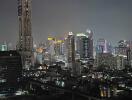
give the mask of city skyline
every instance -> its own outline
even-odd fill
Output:
[[[43,100],[41,99],[50,100],[111,100],[132,100],[132,45],[131,32],[132,20],[131,22],[132,12],[131,14],[132,6],[131,8],[132,1],[128,0],[58,0],[7,0],[1,0],[0,3],[0,99],[8,100],[12,99],[21,100]]]
[[[117,43],[120,39],[125,39],[130,40],[132,35],[131,36],[132,30],[131,31],[132,21],[131,22],[132,12],[131,14],[132,6],[131,8],[132,1],[130,0],[99,0],[75,0],[58,0],[54,1],[48,0],[32,0],[32,28],[33,38],[35,42],[37,42],[46,41],[47,37],[49,34],[53,34],[54,36],[58,36],[62,37],[64,33],[71,31],[76,33],[77,32],[85,32],[87,28],[91,29],[94,33],[94,41],[96,41],[100,38],[104,38],[109,41],[113,43]],[[0,35],[0,42],[4,42],[5,41],[10,42],[14,44],[18,41],[18,34],[19,36],[18,28],[17,7],[17,0],[7,1],[9,0],[1,0],[0,3],[0,28],[1,26]]]

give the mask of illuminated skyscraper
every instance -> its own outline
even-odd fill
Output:
[[[69,33],[66,40],[67,54],[67,58],[69,66],[69,68],[73,69],[72,70],[72,75],[76,75],[76,71],[75,62],[75,37],[73,33],[71,32],[69,32]]]
[[[55,54],[58,55],[56,56],[63,55],[63,44],[64,46],[63,40],[56,40],[55,43]]]
[[[123,64],[128,66],[126,67],[128,68],[129,66],[129,69],[132,64],[131,61],[132,63],[132,54],[131,49],[132,51],[131,46],[131,41],[121,40],[118,42],[118,46],[116,47],[115,48],[115,55],[121,57],[122,57],[123,61]]]
[[[55,38],[52,37],[48,37],[47,46],[48,49],[47,50],[50,55],[53,56],[55,55]]]
[[[20,52],[22,57],[22,62],[24,67],[29,66],[31,65],[32,59],[31,61],[32,56],[32,52],[33,42],[31,28],[31,0],[18,0],[18,11],[19,27],[19,41],[17,47],[17,48]]]
[[[8,49],[8,48],[7,44],[3,44],[1,45],[0,43],[0,51],[7,51]]]
[[[88,52],[89,54],[89,58],[93,58],[93,32],[94,31],[87,29],[86,34],[88,35],[89,43],[89,48]]]
[[[111,45],[107,40],[103,39],[99,39],[97,42],[96,51],[96,53],[108,53],[112,54],[112,46]]]
[[[67,38],[67,42],[68,56],[68,62],[75,62],[75,38],[73,33],[71,32],[70,31]]]
[[[88,31],[85,33],[77,33],[76,38],[76,53],[80,55],[80,58],[93,58],[93,35],[92,31],[88,30],[90,31]]]

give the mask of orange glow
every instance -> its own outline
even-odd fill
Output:
[[[38,48],[35,50],[39,53],[42,53],[43,52],[43,48]]]

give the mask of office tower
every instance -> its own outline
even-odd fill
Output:
[[[107,68],[112,69],[116,68],[116,63],[117,65],[116,60],[116,59],[112,54],[112,46],[111,45],[107,40],[103,39],[99,39],[97,42],[96,51],[96,63],[97,67],[104,66],[107,70]]]
[[[90,30],[88,34],[88,32],[84,33],[77,33],[76,36],[76,53],[80,55],[80,58],[93,58],[93,38],[91,34],[92,34]]]
[[[127,41],[127,60],[130,61],[130,65],[132,61],[132,41]]]
[[[87,29],[86,32],[87,36],[88,34],[89,44],[89,48],[88,52],[89,54],[89,58],[93,58],[93,31],[89,29]]]
[[[54,63],[55,59],[55,38],[50,36],[49,36],[47,41],[46,42],[46,56],[48,56],[44,58],[47,58],[49,66],[50,65],[52,65]]]
[[[63,40],[56,40],[55,43],[55,54],[58,56],[63,55],[63,47],[64,43],[63,45]]]
[[[127,64],[130,68],[131,66],[131,55],[132,57],[131,53],[132,53],[129,47],[126,52],[127,56]]]
[[[53,56],[55,55],[55,38],[51,37],[48,37],[47,46],[47,50],[50,55]]]
[[[121,55],[125,57],[126,55],[127,57],[127,49],[128,49],[126,40],[121,40],[118,42],[118,46],[116,47],[115,48],[115,54],[117,55]]]
[[[118,42],[118,46],[121,47],[127,47],[128,44],[126,40],[121,40]]]
[[[4,84],[5,87],[0,87],[0,89],[7,88],[5,89],[12,87],[17,87],[18,85],[18,81],[20,81],[20,79],[22,76],[22,67],[21,58],[20,54],[16,51],[0,51],[0,82],[1,86],[3,86]]]
[[[0,44],[0,51],[7,51],[8,49],[8,48],[7,44]]]
[[[119,55],[117,55],[116,58],[117,67],[116,68],[117,70],[121,70],[125,68],[125,58],[123,56]]]
[[[99,39],[97,42],[96,53],[107,53],[107,41],[104,39]]]
[[[75,38],[73,33],[71,32],[70,31],[67,38],[67,42],[68,56],[68,62],[75,62]]]
[[[71,32],[69,32],[69,33],[66,40],[67,53],[67,57],[69,68],[73,69],[72,70],[72,74],[73,76],[76,75],[76,71],[75,62],[75,37],[73,33]]]
[[[29,68],[31,66],[32,62],[32,58],[33,54],[32,55],[33,42],[31,28],[31,0],[18,0],[18,12],[19,28],[19,41],[17,47],[17,48],[20,52],[22,57],[22,63],[24,67],[25,68]]]
[[[120,40],[118,43],[118,45],[119,46],[115,47],[115,55],[118,56],[122,57],[122,58],[124,62],[123,61],[124,67],[126,64],[128,68],[129,66],[130,68],[131,64],[132,59],[131,61],[132,56],[131,49],[131,42],[129,41],[124,40]]]
[[[117,65],[116,59],[112,54],[108,53],[99,53],[97,56],[96,61],[97,67],[104,67],[106,69],[115,69]]]

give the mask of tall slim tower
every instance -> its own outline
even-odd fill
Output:
[[[25,69],[26,66],[30,66],[31,64],[32,52],[33,42],[31,28],[31,0],[18,0],[18,11],[19,27],[19,40],[17,48],[20,52],[22,57],[22,63]]]
[[[68,63],[68,67],[71,68],[71,74],[74,76],[76,76],[76,72],[75,59],[75,37],[73,33],[71,32],[70,31],[67,37],[67,41],[66,39],[67,43],[66,46],[67,44],[66,48],[67,46],[67,57]]]

